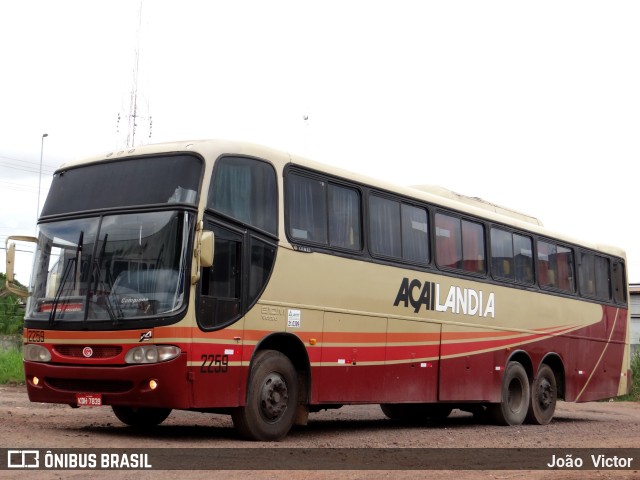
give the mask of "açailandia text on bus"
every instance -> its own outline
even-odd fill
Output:
[[[441,286],[438,282],[421,281],[417,279],[410,279],[405,277],[402,281],[393,306],[402,305],[406,307],[412,306],[417,314],[423,306],[428,310],[458,314],[474,316],[495,318],[495,293],[489,292],[485,299],[485,293],[481,290],[476,290],[452,285],[449,289],[446,299],[442,303]]]

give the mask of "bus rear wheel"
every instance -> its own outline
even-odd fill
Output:
[[[512,361],[507,364],[503,379],[501,391],[501,402],[497,404],[491,404],[489,407],[489,412],[496,423],[500,425],[519,425],[523,423],[527,414],[530,402],[530,390],[528,376],[523,366],[519,362]]]
[[[118,419],[125,424],[133,427],[142,428],[154,427],[160,424],[168,417],[171,412],[171,409],[158,408],[136,407],[112,406],[112,410]]]
[[[549,423],[554,415],[557,398],[557,384],[553,370],[547,365],[542,365],[539,369],[538,374],[533,384],[531,392],[531,401],[526,419],[528,423],[540,425],[545,425]]]
[[[452,410],[452,408],[445,404],[380,404],[382,412],[391,420],[405,422],[412,422],[441,421],[448,417]]]
[[[238,408],[233,412],[232,417],[236,430],[243,436],[252,440],[271,441],[282,439],[289,431],[294,423],[298,398],[298,381],[295,368],[287,356],[275,350],[265,350],[257,353],[252,365],[247,391],[247,399],[246,406]]]

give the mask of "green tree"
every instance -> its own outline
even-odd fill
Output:
[[[4,289],[6,281],[6,276],[4,273],[0,273],[0,334],[9,334],[7,335],[19,334],[22,332],[24,317],[24,309],[20,298]]]

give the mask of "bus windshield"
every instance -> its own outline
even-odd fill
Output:
[[[27,320],[48,322],[52,326],[60,322],[111,322],[116,324],[146,317],[167,316],[177,313],[185,302],[185,281],[188,256],[186,252],[193,215],[187,212],[164,211],[155,212],[109,215],[53,222],[41,224],[32,279],[32,292],[28,308]]]

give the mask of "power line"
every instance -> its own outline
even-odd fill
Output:
[[[4,161],[0,161],[0,167],[7,168],[16,169],[14,170],[19,170],[31,173],[40,173],[39,167],[32,167],[28,165],[22,166],[15,166],[8,163]],[[53,174],[56,168],[44,168],[43,166],[42,173],[49,175]]]
[[[0,155],[0,158],[3,159],[9,160],[20,163],[27,163],[32,164],[37,167],[39,168],[39,162],[34,162],[26,160],[17,159],[17,158]],[[43,167],[49,167],[52,169],[56,169],[57,165],[45,163],[43,163]]]
[[[10,182],[0,180],[0,184],[2,184],[4,189],[5,188],[22,191],[31,191],[36,192],[37,190],[36,188],[28,185],[29,184]]]

